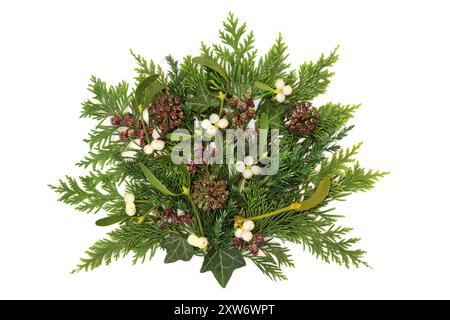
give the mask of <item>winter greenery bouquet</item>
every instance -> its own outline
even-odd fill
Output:
[[[135,90],[131,90],[125,81],[110,87],[94,76],[89,88],[94,97],[84,103],[81,116],[97,120],[98,124],[86,139],[91,151],[78,165],[91,171],[78,179],[67,177],[51,188],[60,195],[59,200],[87,213],[106,212],[106,216],[96,222],[98,226],[118,225],[108,236],[93,245],[74,272],[96,268],[131,253],[134,263],[151,258],[159,248],[166,251],[165,262],[188,261],[196,256],[204,260],[201,272],[211,271],[221,286],[226,286],[234,270],[253,262],[265,275],[274,280],[286,279],[281,268],[294,266],[285,242],[300,244],[318,258],[346,266],[368,265],[363,259],[364,251],[353,248],[359,239],[347,237],[351,229],[335,225],[340,216],[332,214],[331,202],[342,199],[354,192],[370,190],[376,181],[387,173],[363,169],[354,158],[361,144],[344,151],[338,144],[354,126],[345,125],[359,106],[328,103],[316,108],[312,104],[313,98],[325,92],[333,73],[328,70],[338,59],[335,49],[329,56],[322,55],[317,62],[303,63],[298,70],[291,70],[287,61],[287,48],[280,35],[268,53],[259,58],[254,47],[254,35],[230,13],[220,32],[221,43],[210,46],[202,44],[199,57],[187,56],[180,62],[167,55],[168,71],[132,52],[138,64]]]

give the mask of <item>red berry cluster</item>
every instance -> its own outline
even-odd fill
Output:
[[[247,249],[251,254],[255,256],[258,255],[260,249],[257,247],[263,245],[265,241],[262,235],[260,234],[255,234],[252,239],[247,245]],[[235,237],[234,239],[233,237],[233,244],[237,249],[241,249],[243,247],[244,243],[243,239]]]
[[[177,214],[174,209],[175,208],[169,208],[163,211],[162,214],[162,218],[158,218],[156,222],[157,226],[161,228],[166,225],[170,225],[168,226],[179,224],[188,224],[192,223],[193,218],[191,214],[177,215]]]
[[[149,115],[151,120],[162,132],[166,132],[171,131],[177,128],[181,125],[185,118],[183,107],[180,97],[166,93],[157,97],[154,103],[150,107],[149,111]]]
[[[232,117],[232,122],[235,128],[240,128],[245,129],[249,121],[256,118],[256,114],[255,105],[252,99],[241,100],[237,98],[231,98],[227,100],[228,104],[234,109]]]
[[[119,132],[119,137],[121,141],[126,141],[130,138],[131,139],[140,139],[140,144],[143,148],[147,143],[147,141],[145,137],[144,124],[141,120],[136,121],[134,115],[130,113],[126,113],[122,116],[117,115],[111,118],[111,124],[118,127],[124,127]],[[151,136],[153,132],[153,129],[149,127],[147,123],[145,123],[146,130],[148,136]]]
[[[194,181],[194,189],[192,194],[192,198],[199,208],[204,211],[221,209],[228,199],[227,183],[223,180],[214,180],[214,177],[205,176],[201,176],[201,177],[198,181]]]

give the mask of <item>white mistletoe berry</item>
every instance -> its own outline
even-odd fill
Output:
[[[251,171],[253,175],[260,175],[262,171],[261,167],[257,166],[258,165],[254,165],[251,167]]]
[[[225,118],[221,119],[219,115],[217,114],[211,114],[209,118],[210,119],[205,119],[201,121],[201,126],[205,131],[207,135],[212,136],[216,135],[216,134],[218,130],[227,128],[229,124],[228,120]]]
[[[251,169],[245,169],[242,173],[244,178],[247,179],[253,178],[252,177],[253,175]]]
[[[165,146],[165,142],[161,140],[153,140],[151,143],[151,147],[155,150],[159,151],[163,150]]]
[[[152,154],[154,152],[154,148],[150,145],[145,145],[144,149],[144,153],[148,155]]]
[[[241,228],[237,228],[235,231],[235,237],[240,238],[242,237],[242,234],[244,230]]]
[[[276,102],[282,103],[284,102],[286,98],[285,99],[285,94],[281,93],[277,93],[279,94],[276,94],[275,99],[278,101]]]
[[[280,79],[276,80],[275,84],[275,88],[278,89],[284,89],[282,88],[286,85],[285,84],[283,79]]]
[[[244,158],[244,162],[246,166],[252,166],[254,163],[254,158],[251,156],[247,156]]]
[[[252,231],[254,229],[255,225],[253,221],[251,220],[247,220],[243,222],[242,229],[245,231]]]
[[[241,236],[244,241],[248,242],[252,240],[253,236],[252,232],[250,231],[245,230],[243,231]]]
[[[217,129],[213,126],[212,126],[206,130],[206,134],[210,136],[215,136],[217,132]]]
[[[219,128],[224,129],[228,127],[229,123],[227,119],[225,118],[221,119],[218,122],[218,124]]]
[[[284,81],[282,79],[278,79],[275,83],[275,88],[274,93],[276,93],[275,98],[277,102],[282,103],[286,100],[286,96],[290,95],[292,92],[292,87],[288,85],[285,85]]]
[[[199,237],[198,237],[194,234],[190,234],[187,240],[190,245],[196,247],[198,246],[199,242]]]
[[[207,119],[204,119],[201,123],[201,127],[205,130],[209,129],[211,126],[211,121]]]
[[[212,123],[210,124],[215,124],[219,122],[220,120],[220,118],[218,114],[211,114],[209,120]]]
[[[133,203],[135,200],[135,195],[132,193],[128,193],[124,195],[124,201],[127,203]]]
[[[202,250],[206,250],[208,245],[208,239],[205,237],[202,237],[198,238],[198,243],[197,247],[201,249]]]
[[[242,161],[238,161],[235,163],[236,171],[237,171],[241,173],[245,170],[245,163]]]
[[[128,202],[126,205],[125,211],[128,216],[134,216],[136,213],[136,207],[134,203],[132,202]]]
[[[286,86],[282,89],[282,93],[286,96],[290,95],[292,92],[292,87],[290,86]]]

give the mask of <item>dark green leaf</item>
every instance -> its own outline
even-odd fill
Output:
[[[217,98],[212,94],[209,92],[207,88],[203,85],[199,87],[199,88],[196,95],[188,100],[188,102],[192,111],[196,113],[200,114],[207,111],[210,108],[218,107],[219,106],[219,102]]]
[[[262,112],[267,114],[269,126],[271,128],[279,129],[283,127],[284,127],[283,119],[288,107],[287,105],[275,105],[270,101],[265,101],[261,107]]]
[[[161,247],[167,251],[167,254],[165,258],[165,263],[172,263],[180,260],[185,261],[190,261],[194,253],[194,249],[188,242],[185,238],[180,235],[176,234],[171,234],[165,238],[161,243]]]
[[[209,68],[220,74],[225,81],[228,86],[230,82],[230,79],[227,73],[224,68],[217,63],[217,62],[210,58],[204,57],[195,57],[194,59],[193,57],[193,62]]]
[[[153,174],[144,164],[140,163],[139,162],[139,166],[141,170],[147,179],[150,184],[156,189],[166,195],[171,196],[176,196],[176,194],[167,189],[167,187],[162,184]]]
[[[145,91],[144,102],[143,106],[146,107],[148,107],[153,100],[155,96],[156,95],[162,90],[166,87],[158,81],[155,81],[147,87]]]
[[[136,104],[138,105],[142,103],[144,101],[142,101],[146,88],[154,82],[159,76],[160,75],[154,75],[150,76],[141,81],[136,88],[135,95]]]
[[[211,271],[216,279],[222,287],[226,287],[227,284],[234,270],[245,266],[245,262],[243,256],[234,248],[221,248],[217,249],[211,249],[205,257],[201,270],[202,273],[209,271]]]
[[[119,223],[125,220],[126,218],[125,216],[119,215],[115,215],[113,216],[112,216],[97,220],[95,224],[100,227],[104,227],[116,224],[117,223]]]

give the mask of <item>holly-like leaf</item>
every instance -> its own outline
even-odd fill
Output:
[[[225,288],[234,270],[246,266],[243,256],[234,248],[219,248],[217,249],[211,249],[205,257],[201,270],[202,273],[209,271],[211,271],[218,282],[221,286]]]
[[[194,249],[188,242],[185,238],[180,235],[176,234],[170,234],[161,242],[160,246],[167,251],[167,254],[164,261],[166,263],[172,263],[180,260],[184,261],[188,261],[192,258],[194,253]]]
[[[275,105],[270,101],[265,101],[261,107],[262,112],[267,114],[269,126],[270,128],[279,129],[283,128],[284,126],[283,119],[284,121],[284,116],[289,106],[285,105]]]
[[[222,76],[228,86],[230,83],[230,79],[227,73],[224,68],[215,61],[214,60],[207,57],[196,57],[192,59],[193,62],[209,68],[213,70]]]

